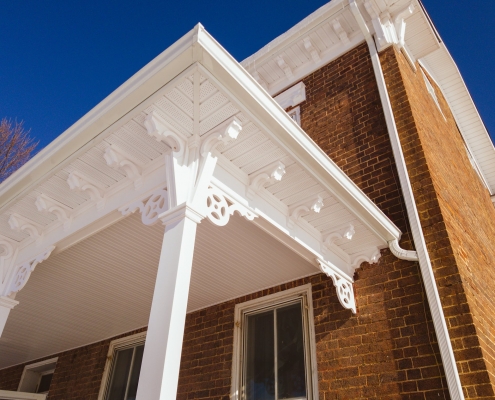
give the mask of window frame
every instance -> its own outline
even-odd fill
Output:
[[[146,331],[142,332],[114,340],[110,343],[103,374],[99,392],[98,396],[98,400],[104,400],[108,390],[110,384],[114,363],[116,352],[122,349],[129,347],[135,347],[141,344],[145,344],[146,336]]]
[[[303,306],[303,326],[305,338],[305,358],[309,360],[306,364],[306,375],[308,379],[308,400],[319,400],[315,334],[311,284],[305,285],[290,289],[235,305],[234,318],[233,353],[231,383],[231,392],[230,396],[231,400],[245,400],[241,397],[240,391],[243,379],[243,350],[246,332],[243,328],[245,316],[267,309],[272,309],[298,299],[302,298]]]
[[[58,360],[58,356],[53,358],[47,359],[39,362],[27,365],[24,367],[23,372],[20,379],[17,391],[20,392],[28,393],[47,394],[48,392],[39,393],[37,392],[43,375],[53,374],[55,370]],[[33,379],[36,374],[36,384]]]

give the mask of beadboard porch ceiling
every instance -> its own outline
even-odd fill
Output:
[[[29,283],[15,298],[21,302],[11,313],[0,341],[0,368],[6,367],[98,341],[147,325],[150,309],[164,228],[160,223],[150,226],[143,225],[138,214],[134,214],[98,233],[51,257],[38,266],[31,276]],[[198,228],[188,306],[188,312],[196,310],[285,282],[317,273],[317,269],[252,223],[235,214],[225,227],[218,227],[204,219]]]

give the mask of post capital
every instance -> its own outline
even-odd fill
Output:
[[[198,224],[206,217],[192,207],[186,202],[185,202],[160,214],[158,217],[162,222],[166,226],[170,225],[175,224],[186,218]]]

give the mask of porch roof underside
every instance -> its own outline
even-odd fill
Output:
[[[152,226],[142,225],[139,215],[135,214],[118,222],[98,233],[53,256],[38,266],[26,286],[18,295],[19,305],[11,312],[0,342],[0,368],[6,367],[82,346],[140,328],[147,325],[150,311],[155,279],[163,238],[164,226],[158,223]],[[319,272],[317,268],[252,223],[239,216],[234,216],[225,227],[218,227],[205,220],[198,225],[188,305],[188,312],[200,309]]]

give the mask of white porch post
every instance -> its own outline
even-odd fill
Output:
[[[17,301],[5,296],[0,296],[0,337],[1,337],[8,317],[11,309],[17,305],[19,301]]]
[[[176,398],[185,321],[196,232],[197,225],[203,217],[183,203],[159,216],[166,225],[156,280],[139,382],[137,394],[137,400],[171,400]]]

